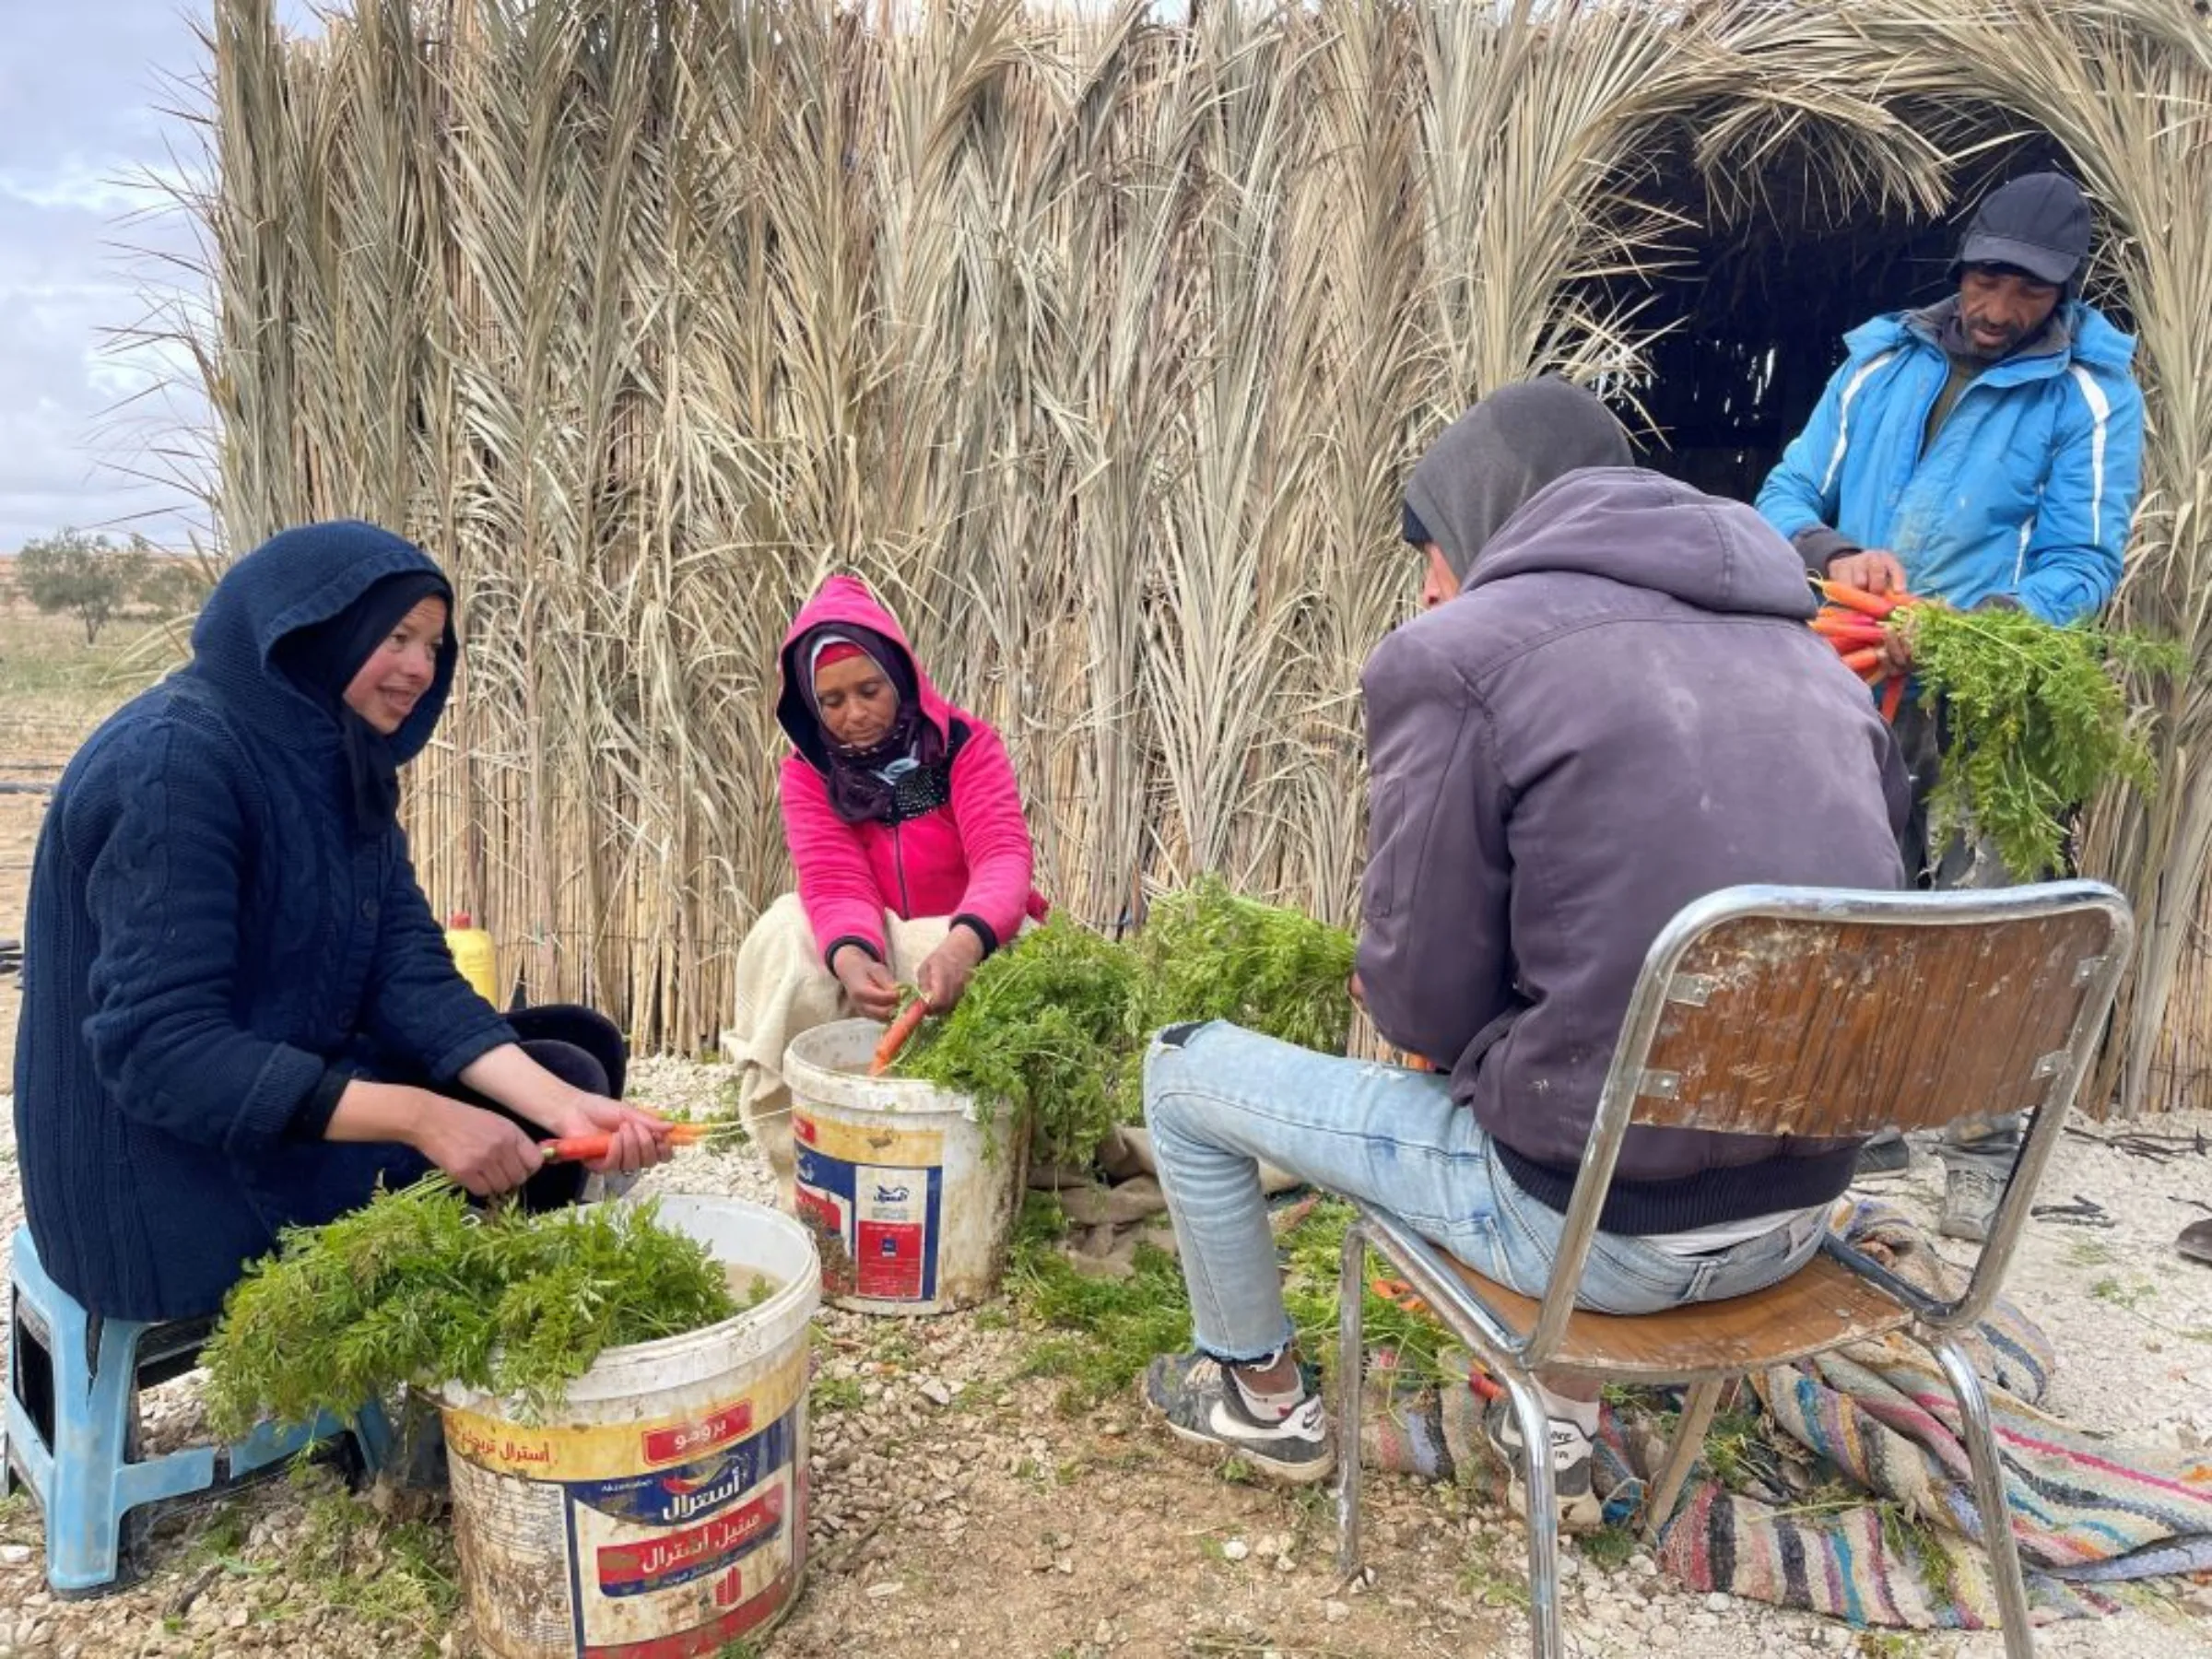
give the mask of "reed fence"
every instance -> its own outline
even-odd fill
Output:
[[[1357,668],[1408,602],[1415,572],[1395,534],[1404,475],[1428,438],[1478,394],[1540,368],[1590,380],[1634,417],[1652,338],[1637,284],[1686,278],[1656,157],[1687,157],[1717,216],[1758,214],[1773,188],[1813,193],[1830,213],[1948,211],[1951,182],[1995,136],[2038,128],[2062,142],[2107,217],[2102,271],[2131,301],[2152,411],[2147,484],[2122,611],[2211,653],[2212,39],[2188,0],[1476,5],[1415,0],[1059,12],[991,0],[900,14],[768,0],[359,0],[315,41],[284,40],[265,0],[216,0],[204,224],[213,321],[185,334],[218,416],[214,508],[232,548],[302,518],[359,513],[418,536],[457,577],[469,651],[451,717],[410,782],[417,862],[434,899],[487,917],[535,995],[577,994],[617,1011],[644,1044],[700,1047],[726,1018],[735,942],[788,878],[775,804],[775,649],[800,597],[834,568],[865,574],[901,615],[940,685],[1005,730],[1033,806],[1044,886],[1080,916],[1106,924],[1141,907],[1145,888],[1208,869],[1339,920],[1351,916],[1365,833]],[[2190,946],[2212,833],[2211,678],[2161,691],[2162,793],[2100,805],[2089,849],[2141,906],[2146,945],[2115,1065],[2131,1111],[2159,1094],[2206,991]]]

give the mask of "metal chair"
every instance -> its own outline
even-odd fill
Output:
[[[1994,1296],[2114,999],[2135,931],[2125,900],[2102,883],[2065,882],[1999,890],[1900,894],[1768,887],[1729,888],[1686,907],[1653,942],[1630,1002],[1571,1196],[1557,1260],[1541,1302],[1520,1296],[1465,1268],[1382,1207],[1359,1203],[1343,1247],[1339,1371],[1348,1400],[1359,1398],[1367,1251],[1380,1252],[1501,1381],[1518,1415],[1527,1505],[1532,1650],[1541,1659],[1561,1655],[1556,1513],[1547,1418],[1535,1374],[1690,1386],[1677,1430],[1646,1503],[1646,1540],[1669,1518],[1725,1382],[1749,1372],[1900,1330],[1932,1352],[1959,1400],[2009,1659],[2031,1659],[2027,1596],[1984,1393],[1955,1335],[1982,1317]],[[1949,1301],[1932,1297],[1831,1235],[1803,1271],[1759,1293],[1633,1318],[1576,1312],[1573,1301],[1625,1133],[1631,1124],[1756,1135],[1865,1136],[1884,1127],[1933,1130],[1965,1119],[2022,1109],[2033,1114],[2020,1152],[1966,1291]],[[1347,1416],[1338,1493],[1339,1567],[1348,1576],[1359,1565],[1359,1438]]]

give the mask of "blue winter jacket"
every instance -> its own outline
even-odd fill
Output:
[[[29,902],[15,1074],[15,1113],[28,1221],[46,1270],[86,1306],[111,1318],[169,1319],[207,1314],[283,1225],[322,1223],[367,1199],[380,1172],[407,1180],[426,1166],[404,1147],[333,1144],[287,1132],[332,1061],[385,1075],[447,1079],[512,1034],[459,975],[413,873],[400,830],[355,831],[338,722],[272,665],[271,652],[285,634],[335,616],[382,576],[436,568],[418,547],[373,525],[343,522],[287,530],[234,566],[214,590],[194,632],[192,662],[112,715],[75,756],[57,787],[38,843]],[[403,762],[424,747],[443,708],[454,668],[450,639],[434,682],[391,742]]]
[[[1922,435],[1949,368],[1936,335],[1952,300],[1928,311],[1880,316],[1845,336],[1849,358],[1832,377],[1804,431],[1792,442],[1759,493],[1758,510],[1819,568],[1836,539],[1801,534],[1828,525],[1858,548],[1890,550],[1902,561],[1912,590],[1966,609],[1994,595],[2009,597],[2045,620],[2063,625],[2093,614],[2108,601],[2118,582],[2139,478],[2143,406],[2129,368],[2135,342],[2086,303],[2069,302],[2040,344],[1987,369],[1966,386],[1924,456]]]

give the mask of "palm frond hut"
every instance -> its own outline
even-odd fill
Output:
[[[2187,640],[2201,672],[2159,694],[2162,791],[2099,804],[2088,859],[2136,898],[2145,946],[2112,1062],[2126,1111],[2171,1100],[2206,1067],[2205,864],[2212,843],[2212,38],[2192,0],[1692,0],[1688,5],[1364,0],[1204,6],[1192,22],[970,0],[884,28],[876,9],[748,0],[363,0],[315,43],[284,41],[265,0],[218,0],[212,23],[214,190],[204,205],[216,324],[192,342],[220,421],[216,512],[233,547],[303,517],[357,512],[399,525],[438,551],[460,578],[473,649],[454,712],[411,795],[418,859],[433,896],[488,916],[534,994],[579,993],[622,1011],[641,1041],[694,1046],[722,1024],[735,940],[785,878],[773,798],[772,658],[792,606],[830,568],[858,567],[900,606],[942,678],[1006,728],[1035,808],[1045,881],[1063,904],[1102,926],[1135,912],[1147,885],[1212,868],[1330,916],[1351,913],[1363,835],[1356,668],[1406,601],[1397,491],[1422,442],[1477,394],[1542,367],[1595,381],[1647,424],[1654,462],[1716,489],[1748,490],[1813,401],[1845,326],[1939,278],[1953,206],[2009,169],[2055,159],[2085,181],[2105,215],[2099,281],[2138,329],[2153,430],[2124,617]]]

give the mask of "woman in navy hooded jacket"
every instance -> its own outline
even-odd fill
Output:
[[[88,1308],[109,1318],[176,1319],[207,1314],[283,1226],[324,1222],[436,1165],[479,1196],[533,1184],[542,1161],[534,1133],[614,1132],[606,1171],[636,1170],[666,1155],[659,1120],[618,1102],[620,1039],[589,1010],[531,1011],[543,1040],[529,1043],[461,978],[413,872],[396,815],[396,771],[427,745],[447,699],[457,658],[450,588],[435,563],[406,539],[369,524],[341,521],[286,530],[237,563],[214,589],[194,631],[192,663],[112,715],[76,756],[58,786],[38,843],[28,909],[14,1109],[29,1230],[47,1273]]]

